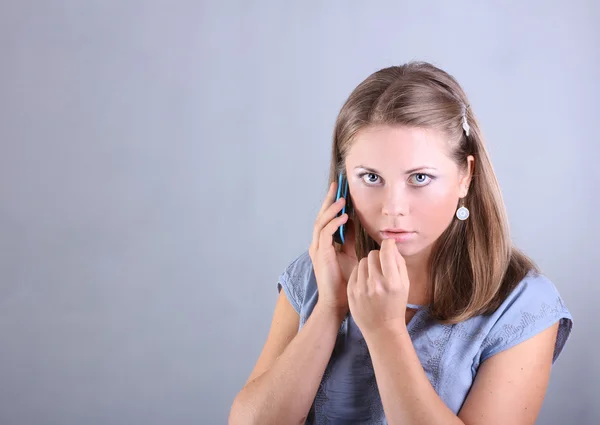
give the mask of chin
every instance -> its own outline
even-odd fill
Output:
[[[400,254],[405,259],[413,259],[416,261],[420,261],[428,259],[431,254],[433,245],[429,243],[423,243],[421,240],[421,243],[409,244],[403,244],[397,243],[396,245]]]
[[[402,256],[402,257],[407,258],[415,256],[425,251],[422,247],[415,244],[396,243],[396,246],[399,252]]]

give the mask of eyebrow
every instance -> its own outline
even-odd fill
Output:
[[[419,167],[413,168],[409,170],[407,170],[405,174],[411,174],[418,171],[425,170],[436,170],[436,168],[428,166],[421,166]],[[370,173],[377,174],[381,174],[376,170],[372,168],[360,165],[354,168],[357,169],[363,169],[368,172]]]

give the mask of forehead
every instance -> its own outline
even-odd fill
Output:
[[[378,167],[383,168],[387,166],[405,169],[423,166],[441,167],[453,163],[450,157],[450,146],[444,134],[439,130],[401,126],[386,126],[367,127],[361,130],[355,138],[346,158],[346,164],[352,166],[361,165]]]

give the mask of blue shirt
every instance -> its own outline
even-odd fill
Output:
[[[572,317],[554,285],[543,275],[530,272],[518,285],[496,311],[490,315],[480,315],[454,325],[441,324],[429,316],[427,306],[419,307],[407,327],[418,357],[435,391],[453,412],[458,413],[473,383],[480,364],[488,358],[520,343],[558,322],[560,326],[554,351],[553,364],[558,357],[571,333]],[[387,424],[368,348],[363,337],[352,316],[348,315],[341,325],[332,354],[306,421],[306,425]],[[291,263],[279,277],[278,290],[283,289],[289,301],[300,317],[299,330],[304,326],[318,299],[316,280],[308,252],[304,252]]]

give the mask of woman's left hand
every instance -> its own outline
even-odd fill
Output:
[[[382,241],[380,250],[373,250],[357,264],[349,278],[347,289],[349,308],[354,320],[365,337],[370,333],[388,329],[402,330],[406,328],[406,308],[409,290],[409,281],[405,261],[399,252],[393,239],[386,239]]]

